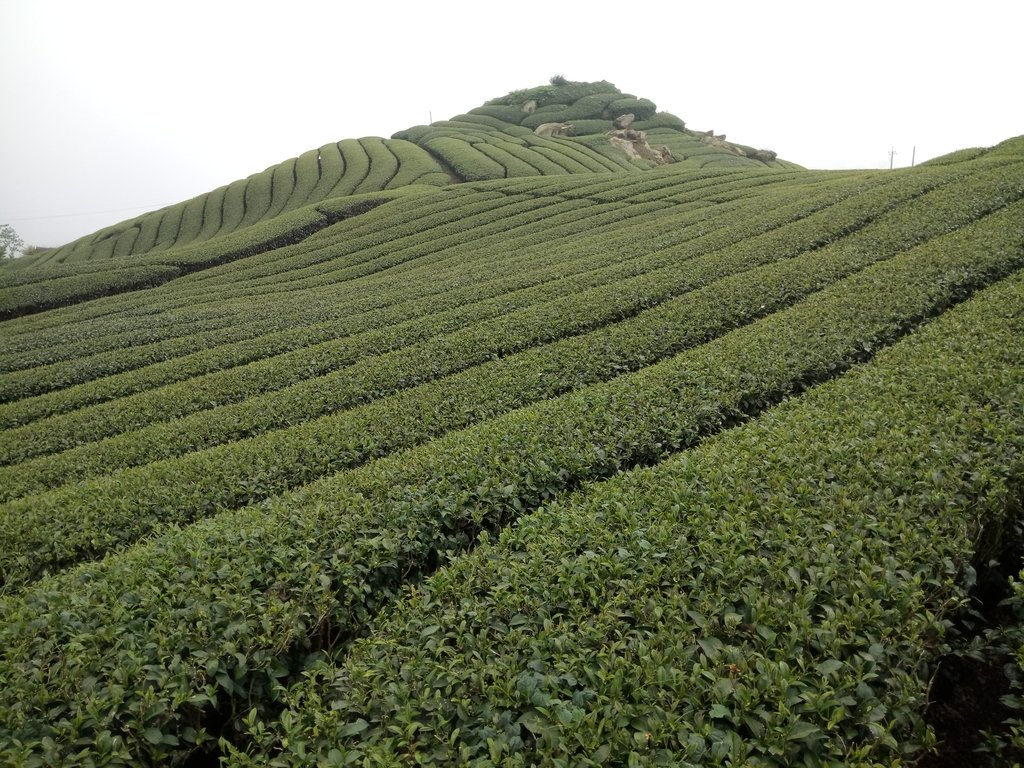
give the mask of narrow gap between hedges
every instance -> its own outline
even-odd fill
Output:
[[[989,542],[980,546],[972,564],[977,579],[969,593],[970,605],[957,617],[952,631],[956,637],[953,650],[939,659],[933,676],[925,719],[937,736],[936,750],[918,757],[916,768],[963,768],[967,766],[992,766],[1024,763],[1024,751],[1004,744],[1011,728],[1007,720],[1022,713],[1005,704],[1002,698],[1014,692],[1007,671],[1016,667],[1016,642],[1022,618],[1011,602],[1014,594],[1009,579],[1017,578],[1024,566],[1024,523],[1019,512],[1024,506],[1024,489],[1018,487],[1016,508]]]

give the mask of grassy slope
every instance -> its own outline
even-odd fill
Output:
[[[136,263],[168,271],[119,295],[62,294],[65,305],[4,321],[0,354],[0,522],[7,535],[0,547],[0,749],[5,760],[59,764],[180,762],[225,736],[239,746],[232,759],[306,764],[306,747],[325,763],[409,755],[460,762],[725,760],[778,764],[840,757],[890,761],[928,740],[920,718],[921,694],[941,647],[934,618],[964,597],[958,574],[972,558],[980,509],[998,527],[1021,483],[1020,348],[1016,343],[1024,249],[1024,145],[1019,139],[909,171],[809,172],[777,167],[668,167],[489,180],[438,188],[421,186],[317,203],[208,244],[160,251]],[[822,523],[791,511],[816,499],[851,525],[844,541],[867,540],[865,511],[905,485],[907,517],[949,507],[894,552],[806,549],[754,514],[761,504],[787,511],[809,537]],[[863,577],[862,590],[832,605],[850,629],[825,651],[811,644],[819,603],[785,600],[804,567],[819,591]],[[815,434],[794,427],[813,413],[831,440],[830,472],[869,444],[917,446],[830,484],[810,457],[823,451]],[[478,650],[506,669],[483,698],[471,648],[492,629],[462,618],[501,613],[505,629]],[[929,366],[929,380],[949,383],[933,400],[900,390],[901,368]],[[730,696],[721,665],[764,675],[756,702]],[[752,547],[765,596],[739,607],[749,576],[730,547]],[[798,687],[821,707],[790,703],[782,652],[805,658]],[[56,292],[70,275],[19,270],[10,287]],[[760,447],[775,456],[789,485],[760,493]],[[675,517],[649,521],[651,555],[636,549],[630,516],[657,514],[669,504]],[[455,714],[415,697],[436,689],[466,702]],[[875,651],[895,612],[907,619],[890,652]],[[593,630],[571,641],[555,625],[589,615]],[[864,653],[883,682],[866,692],[849,682],[863,674]],[[736,518],[722,541],[709,532],[720,507]],[[685,696],[704,697],[716,714],[664,704]],[[700,572],[698,586],[666,591],[663,579]],[[454,649],[467,649],[459,682],[443,671]],[[974,351],[944,343],[969,332],[989,340]],[[928,419],[954,402],[974,421]],[[366,155],[401,154],[393,145],[364,141]],[[654,696],[666,717],[634,721]],[[398,663],[409,645],[424,652],[404,673]],[[589,551],[594,573],[564,571]],[[700,558],[670,541],[709,542]],[[946,474],[948,455],[961,456],[963,473]],[[896,543],[884,525],[870,547]],[[620,613],[643,594],[643,615]],[[344,180],[342,145],[330,173]],[[739,623],[760,637],[729,639]],[[75,277],[105,275],[103,267],[80,267]],[[643,692],[620,688],[630,679],[645,679]],[[852,598],[871,588],[871,611]],[[922,353],[912,331],[929,326]],[[576,591],[588,581],[609,593]],[[877,407],[870,424],[855,417]]]

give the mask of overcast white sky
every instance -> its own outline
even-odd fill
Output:
[[[814,168],[888,168],[892,147],[896,167],[920,161],[966,146],[988,146],[1024,132],[1024,103],[1019,95],[1024,4],[1020,0],[804,2],[545,2],[347,1],[229,2],[225,0],[0,0],[0,223],[11,223],[28,245],[57,245],[153,208],[185,200],[326,143],[369,135],[386,136],[407,127],[453,116],[516,89],[545,84],[556,73],[573,80],[606,80],[683,118],[692,129],[711,129],[741,143],[773,149],[783,158]]]

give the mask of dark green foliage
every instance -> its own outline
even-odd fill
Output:
[[[220,231],[223,220],[223,210],[224,196],[228,187],[226,186],[215,189],[207,195],[203,213],[203,223],[198,240],[206,240],[214,236]]]
[[[133,255],[147,252],[155,246],[161,220],[164,210],[160,210],[140,218],[140,229],[139,234],[133,245]]]
[[[586,96],[574,102],[566,113],[567,119],[573,121],[587,119],[608,119],[616,115],[608,115],[609,106],[622,98],[622,94],[616,91],[604,93],[599,93]]]
[[[681,132],[685,130],[685,122],[671,113],[661,112],[657,112],[648,118],[642,119],[638,118],[632,127],[638,130],[649,131],[658,128],[667,128],[676,130]]]
[[[395,156],[399,164],[398,171],[386,187],[390,189],[400,188],[412,184],[427,184],[441,186],[448,184],[450,180],[439,164],[424,150],[418,146],[407,141],[392,139],[383,142]]]
[[[255,224],[265,216],[272,202],[272,191],[274,168],[272,167],[248,178],[244,196],[245,214],[238,227],[244,228]]]
[[[580,173],[597,172],[608,169],[604,166],[596,163],[592,157],[581,156],[570,147],[561,145],[556,140],[539,137],[531,137],[528,142],[528,146],[531,152],[541,155],[568,173]]]
[[[518,125],[526,115],[519,106],[513,106],[493,104],[474,108],[469,111],[468,115],[478,115],[490,117],[512,125]]]
[[[221,227],[217,234],[232,232],[237,229],[245,214],[245,195],[249,183],[249,179],[241,179],[229,184],[224,193]]]
[[[509,142],[502,142],[494,145],[494,146],[509,154],[512,158],[526,164],[530,168],[535,169],[535,173],[526,173],[523,175],[558,175],[568,173],[562,166],[553,162],[545,156],[532,150],[524,144],[517,144]],[[509,176],[519,175],[517,171],[521,166],[514,162],[510,162],[506,167],[510,171]]]
[[[481,143],[474,146],[482,153],[497,162],[505,168],[506,177],[535,176],[542,175],[539,170],[525,161],[520,159],[508,151],[508,147],[518,147],[519,145],[504,144],[504,146]]]
[[[564,105],[554,105],[550,107],[539,109],[531,114],[524,116],[520,126],[527,128],[532,132],[539,126],[546,123],[552,123],[569,122],[566,118],[566,114],[569,108]]]
[[[899,171],[809,172],[734,154],[666,123],[647,135],[688,157],[663,168],[633,164],[601,134],[542,140],[525,128],[467,115],[390,140],[364,139],[317,149],[315,182],[292,161],[202,197],[121,223],[0,273],[0,564],[0,763],[16,765],[206,764],[224,752],[228,764],[745,765],[911,764],[934,737],[922,726],[923,703],[949,620],[962,603],[978,531],[996,537],[1019,515],[1024,385],[1024,142],[1016,140],[958,161]],[[578,95],[568,81],[546,106],[601,103],[609,86]],[[238,207],[244,206],[235,231],[226,234],[221,209]],[[158,246],[125,258],[138,239]]]
[[[522,134],[528,132],[525,128],[491,116],[470,113],[453,117],[450,121],[443,121],[447,124],[456,123],[454,124],[463,123],[479,128],[484,127],[503,132],[513,134]]]
[[[112,238],[108,238],[98,242],[98,243],[92,247],[92,258],[99,262],[101,262],[112,258],[116,241]]]
[[[656,105],[648,99],[628,97],[619,99],[610,103],[607,108],[607,112],[612,119],[623,114],[632,113],[637,121],[644,121],[653,118],[657,110]]]
[[[294,210],[307,203],[311,193],[318,183],[320,178],[320,166],[318,149],[306,151],[295,160],[295,171],[296,179],[294,188],[281,212]],[[226,230],[234,229],[224,226]]]
[[[974,249],[936,246],[907,253],[907,257],[866,270],[813,300],[778,313],[681,358],[621,380],[488,423],[473,436],[457,435],[335,480],[259,512],[261,519],[280,514],[282,525],[250,526],[246,514],[191,529],[95,571],[85,584],[43,584],[50,605],[60,600],[68,610],[104,612],[102,594],[137,593],[138,587],[108,581],[133,578],[134,562],[145,563],[145,579],[170,577],[159,590],[159,605],[179,605],[169,596],[194,582],[179,577],[181,567],[219,572],[208,560],[224,545],[234,552],[240,538],[229,526],[242,525],[255,556],[223,562],[255,571],[224,576],[223,586],[238,593],[219,597],[218,604],[235,605],[251,589],[264,600],[268,589],[288,600],[262,616],[279,615],[284,623],[277,632],[240,626],[232,636],[245,638],[245,665],[197,669],[194,662],[185,663],[175,688],[190,679],[194,697],[222,686],[230,694],[237,686],[216,681],[219,668],[238,681],[237,694],[256,691],[264,669],[281,669],[264,642],[278,643],[286,625],[305,633],[329,601],[333,631],[348,632],[349,621],[361,621],[360,595],[373,595],[375,601],[396,589],[393,580],[404,568],[383,567],[383,554],[397,547],[392,556],[408,564],[438,548],[460,547],[479,525],[490,527],[594,472],[599,475],[649,459],[695,439],[705,427],[751,409],[755,412],[781,394],[850,364],[852,358],[906,330],[907,323],[965,295],[976,280],[995,280],[1008,254],[997,239],[985,253],[986,265]],[[328,526],[347,555],[313,562],[283,542],[271,544],[271,532],[289,537],[313,532],[320,525]],[[370,587],[324,591],[319,575],[357,567],[338,584],[359,585],[363,547],[370,547],[382,566]],[[155,636],[148,632],[117,637],[132,657],[147,643],[158,641],[180,649],[185,637],[179,633]],[[386,539],[359,537],[363,515],[371,515],[389,530],[403,534]],[[261,558],[271,552],[288,552],[287,562],[308,562],[305,568],[284,573]],[[194,717],[186,707],[170,732],[190,740],[202,737],[179,729]],[[166,713],[135,720],[139,727],[169,727]],[[998,234],[1006,221],[1021,220],[1016,210],[986,228]],[[5,639],[5,665],[15,660],[14,636]],[[120,669],[133,669],[128,659],[114,659],[107,650],[101,653]],[[66,600],[84,588],[93,596],[73,605]],[[221,657],[220,652],[196,648],[188,657]],[[577,443],[565,445],[564,434],[587,436]],[[950,237],[970,242],[972,234],[964,230]],[[295,503],[307,509],[299,519],[292,515]],[[147,600],[145,610],[165,610]],[[189,610],[192,599],[171,611]],[[151,750],[140,741],[131,750]],[[456,501],[469,493],[468,507]]]
[[[201,230],[203,222],[203,213],[205,205],[205,196],[198,196],[186,202],[177,239],[175,245],[185,245],[197,239]],[[119,255],[120,245],[115,250],[115,256]]]
[[[112,256],[116,259],[122,258],[130,255],[133,251],[134,243],[139,234],[140,230],[138,226],[132,226],[124,231],[117,239]],[[201,199],[200,205],[205,205],[205,199]],[[202,209],[200,207],[200,214]]]
[[[418,144],[431,134],[432,128],[426,125],[417,125],[394,133],[391,138],[397,140],[403,140]]]
[[[114,264],[105,270],[84,275],[57,278],[17,288],[0,288],[0,318],[16,316],[70,303],[84,301],[107,295],[156,286],[179,275],[180,269],[166,265],[139,265],[130,262]],[[114,241],[110,240],[109,247],[113,247]]]
[[[599,119],[577,119],[572,121],[575,127],[574,136],[578,137],[586,135],[595,134],[603,136],[613,129],[613,125],[611,120]]]
[[[186,205],[186,203],[181,203],[168,207],[161,218],[156,240],[157,248],[163,249],[169,247],[177,241],[179,234],[181,222]]]
[[[504,178],[505,171],[504,167],[474,148],[470,143],[454,138],[441,136],[425,140],[425,147],[454,171],[462,181],[474,181],[486,179],[497,179]]]
[[[486,105],[501,105],[520,106],[528,101],[535,101],[539,107],[555,104],[571,104],[588,95],[619,91],[613,84],[606,81],[590,82],[566,82],[566,84],[541,86],[536,88],[514,91],[503,97],[489,101]]]
[[[294,158],[274,166],[272,186],[272,196],[271,205],[267,212],[267,217],[271,218],[280,214],[291,196],[295,186],[296,174],[296,159]]]
[[[398,172],[398,160],[381,138],[367,137],[358,141],[366,153],[370,164],[369,170],[365,178],[354,190],[354,194],[380,191],[388,186]]]
[[[1024,360],[1024,282],[1017,276],[880,356],[877,362],[656,468],[626,474],[547,507],[415,589],[337,668],[324,667],[289,696],[294,704],[276,727],[286,751],[271,747],[276,765],[376,763],[413,753],[418,763],[474,762],[603,764],[875,764],[900,761],[930,742],[921,715],[930,682],[925,657],[942,651],[948,613],[968,600],[960,575],[980,525],[1007,526],[1006,505],[1023,476],[1011,456],[1024,446],[1021,366],[1007,373],[1006,360]],[[259,742],[274,744],[253,717],[251,732]],[[270,756],[253,750],[255,765]]]
[[[969,148],[952,152],[929,160],[919,164],[922,165],[944,165],[958,163],[972,160],[983,155],[990,150],[983,148]]]
[[[574,137],[573,143],[583,148],[590,150],[593,154],[611,162],[611,166],[618,172],[636,173],[642,170],[650,170],[653,164],[648,161],[631,159],[623,152],[609,143],[608,138],[604,133]]]
[[[310,193],[309,201],[319,201],[331,196],[334,190],[342,180],[345,170],[344,158],[337,143],[321,146],[318,150],[320,173],[319,181]]]
[[[356,139],[346,139],[338,143],[339,149],[344,159],[345,173],[332,191],[332,197],[338,197],[353,194],[356,188],[364,181],[371,169],[370,164],[370,159],[365,149]]]

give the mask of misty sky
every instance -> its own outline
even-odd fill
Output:
[[[502,2],[238,2],[230,1],[0,0],[0,169],[0,224],[11,223],[28,245],[55,246],[105,226],[213,189],[328,142],[373,135],[386,137],[401,129],[453,116],[513,90],[545,84],[556,73],[573,80],[606,80],[683,118],[691,128],[726,133],[731,141],[775,150],[780,157],[813,168],[888,168],[892,147],[897,168],[917,162],[964,147],[989,146],[1024,132],[1024,111],[1019,86],[1024,5],[1018,0],[860,2]]]

